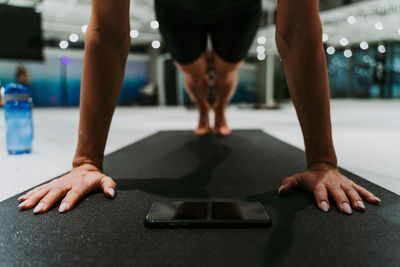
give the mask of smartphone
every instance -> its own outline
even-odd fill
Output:
[[[267,227],[271,225],[271,220],[261,203],[257,202],[154,202],[144,220],[145,226],[153,228],[171,228],[194,227],[254,227]]]

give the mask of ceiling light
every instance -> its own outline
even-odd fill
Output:
[[[345,46],[349,44],[349,42],[347,38],[344,37],[340,39],[339,43],[343,46]]]
[[[62,40],[61,42],[60,40],[59,47],[62,49],[66,49],[68,46],[68,42],[64,40]]]
[[[350,49],[346,49],[344,52],[344,56],[347,58],[350,58],[352,55],[352,51]]]
[[[360,43],[360,48],[363,50],[365,50],[369,48],[369,46],[367,42],[364,41]]]
[[[88,25],[84,25],[81,27],[81,31],[84,33],[86,33]]]
[[[257,59],[261,61],[265,59],[266,57],[264,53],[258,53],[257,55]]]
[[[347,22],[350,24],[355,24],[357,21],[355,17],[354,16],[350,16],[347,18]]]
[[[266,38],[263,36],[259,36],[257,39],[257,43],[260,44],[265,44],[266,42]]]
[[[335,48],[333,47],[329,47],[327,48],[327,52],[329,55],[333,55],[335,52]]]
[[[151,20],[150,27],[153,29],[158,29],[159,27],[159,22],[157,20],[153,20],[152,22]]]
[[[130,36],[133,38],[137,38],[139,36],[139,32],[136,30],[134,29],[130,31]]]
[[[265,47],[263,46],[258,46],[256,50],[258,54],[259,53],[264,53],[265,51]]]
[[[384,29],[384,27],[382,23],[381,22],[377,22],[375,25],[375,29],[380,31]]]
[[[160,48],[161,44],[160,41],[156,40],[154,40],[153,42],[152,40],[151,46],[155,49],[156,49]]]
[[[328,34],[324,33],[323,33],[322,37],[322,41],[324,42],[328,41],[329,37]]]
[[[379,45],[378,47],[378,51],[381,53],[385,53],[386,51],[386,49],[384,45]]]
[[[77,42],[79,38],[80,37],[76,34],[72,34],[69,36],[69,40],[72,42]]]

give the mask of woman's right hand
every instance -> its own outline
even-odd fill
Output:
[[[115,196],[116,184],[113,179],[105,175],[95,166],[88,164],[84,164],[73,169],[67,174],[35,188],[31,190],[17,200],[23,201],[19,206],[20,209],[29,209],[35,206],[33,213],[42,213],[48,211],[58,200],[62,199],[61,203],[59,207],[59,212],[66,212],[72,209],[78,201],[82,197],[89,192],[96,189],[102,189],[105,195],[112,198]]]

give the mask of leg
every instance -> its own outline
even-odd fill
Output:
[[[209,104],[207,100],[208,93],[209,79],[206,73],[207,69],[207,62],[206,53],[203,53],[200,57],[193,62],[188,64],[181,64],[175,61],[175,65],[184,73],[184,83],[186,90],[188,94],[192,100],[196,105],[199,111],[199,121],[197,129],[193,132],[197,135],[203,135],[211,133],[212,131],[209,124],[209,112],[210,108]]]
[[[216,132],[222,135],[229,135],[231,132],[227,124],[225,116],[225,109],[232,97],[238,84],[238,67],[242,64],[253,41],[259,25],[261,13],[261,1],[252,1],[241,7],[241,13],[226,19],[220,21],[211,27],[211,36],[213,49],[215,52],[213,58],[214,76],[214,82],[216,94],[216,101],[214,105],[215,111],[215,128]]]
[[[222,135],[228,135],[231,133],[231,129],[228,127],[225,115],[225,110],[228,104],[233,96],[239,80],[238,73],[238,69],[243,62],[243,60],[237,63],[230,63],[224,60],[215,53],[213,53],[214,84],[215,89],[216,97],[214,105],[215,117],[215,132]]]

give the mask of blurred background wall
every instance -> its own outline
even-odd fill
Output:
[[[400,98],[400,24],[398,20],[400,13],[400,0],[320,0],[321,18],[324,30],[323,40],[326,50],[332,98],[382,98],[387,99]],[[79,102],[80,83],[83,59],[84,37],[90,14],[90,0],[10,0],[0,2],[1,6],[29,7],[40,16],[43,53],[42,61],[22,58],[0,59],[0,87],[15,80],[16,67],[22,64],[33,78],[29,86],[35,106],[77,106]],[[158,32],[158,24],[155,18],[152,1],[133,0],[131,4],[131,34],[132,42],[131,53],[127,62],[124,82],[119,102],[120,105],[186,105],[191,103],[184,91],[181,73],[175,68]],[[250,50],[246,62],[240,70],[240,83],[232,102],[253,105],[273,104],[288,100],[289,95],[285,80],[285,76],[276,47],[274,38],[275,30],[276,4],[275,0],[263,0],[263,13],[258,33]],[[2,24],[0,34],[6,29],[14,34],[25,34],[24,26],[18,27],[12,23]]]

